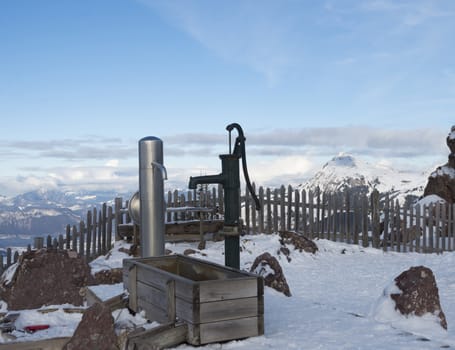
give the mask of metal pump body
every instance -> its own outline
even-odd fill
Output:
[[[260,204],[251,184],[247,169],[245,150],[245,138],[242,129],[238,123],[228,124],[226,128],[229,133],[229,153],[220,155],[222,170],[221,174],[195,177],[190,177],[189,184],[189,189],[196,189],[198,184],[222,184],[224,192],[224,205],[225,209],[224,218],[225,252],[225,265],[233,268],[240,269],[240,243],[239,239],[240,231],[240,185],[239,160],[242,159],[243,172],[247,186],[255,202],[257,210],[260,210]],[[231,132],[234,128],[239,132],[235,142],[234,150],[231,153]]]

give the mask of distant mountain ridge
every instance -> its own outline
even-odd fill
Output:
[[[311,178],[302,185],[301,188],[307,190],[318,187],[323,191],[332,192],[343,191],[347,189],[361,193],[371,193],[375,188],[381,193],[389,193],[390,198],[397,199],[402,203],[412,201],[423,195],[424,188],[427,181],[428,175],[423,173],[401,172],[381,164],[372,164],[356,158],[352,154],[340,153],[328,162]]]
[[[33,236],[38,235],[42,236],[49,234],[53,235],[63,233],[67,224],[78,224],[85,215],[87,211],[94,207],[99,207],[103,202],[112,203],[115,197],[119,196],[118,193],[106,191],[94,192],[77,192],[53,190],[40,189],[9,198],[4,196],[0,196],[0,234],[9,235],[29,235]]]
[[[9,198],[0,195],[0,235],[28,235],[32,236],[63,233],[67,224],[78,224],[81,219],[85,217],[87,210],[95,207],[99,208],[103,202],[111,204],[116,197],[120,196],[128,200],[132,193],[119,194],[113,191],[81,192],[40,189]],[[423,195],[423,191],[429,174],[419,174],[408,172],[400,172],[380,164],[372,164],[359,159],[350,154],[340,153],[328,162],[311,178],[298,188],[309,190],[318,187],[323,191],[342,191],[346,189],[362,193],[370,193],[374,188],[383,193],[389,193],[390,197],[398,200],[403,204],[414,200]]]

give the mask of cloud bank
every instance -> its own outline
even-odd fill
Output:
[[[436,164],[445,163],[449,151],[445,142],[447,132],[435,129],[408,129],[404,130],[377,128],[362,126],[346,126],[342,127],[279,129],[258,132],[252,131],[246,133],[246,148],[251,178],[258,183],[278,185],[280,181],[303,181],[315,173],[322,165],[340,152],[347,152],[359,157],[385,163],[402,170],[430,171]],[[138,177],[137,141],[133,140],[101,138],[97,136],[82,138],[42,141],[32,141],[3,140],[0,144],[0,159],[6,164],[15,164],[16,168],[0,177],[0,194],[11,194],[42,187],[85,189],[112,189],[122,192],[135,191],[138,186]],[[182,133],[163,136],[165,164],[168,170],[168,187],[186,188],[189,175],[218,173],[220,168],[219,154],[228,153],[227,138],[226,134],[202,133]],[[232,141],[238,135],[232,134]]]

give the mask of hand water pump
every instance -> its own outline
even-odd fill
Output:
[[[245,139],[243,131],[240,125],[236,123],[232,123],[225,128],[229,133],[229,153],[219,155],[222,165],[222,172],[217,175],[190,177],[189,184],[189,189],[196,189],[197,185],[202,184],[222,184],[224,192],[224,206],[225,208],[223,232],[225,236],[225,265],[231,267],[238,269],[240,268],[240,243],[239,239],[240,231],[240,187],[239,160],[242,159],[242,167],[245,180],[248,190],[251,194],[257,210],[261,209],[260,204],[251,184],[248,173],[245,151]],[[235,141],[233,151],[231,144],[231,133],[233,129],[237,129],[238,135]]]

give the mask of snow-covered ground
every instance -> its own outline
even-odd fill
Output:
[[[320,249],[315,255],[291,250],[291,262],[276,253],[280,246],[277,235],[242,236],[241,265],[247,271],[257,256],[267,250],[279,259],[293,296],[287,297],[269,288],[265,288],[265,332],[263,336],[219,344],[208,344],[202,349],[246,349],[250,350],[279,349],[435,349],[448,346],[455,347],[455,275],[452,270],[455,263],[455,253],[434,254],[396,253],[322,240],[315,241]],[[405,318],[395,311],[391,302],[383,294],[385,288],[391,289],[393,279],[409,267],[423,265],[433,269],[439,289],[442,307],[448,321],[448,332],[440,329],[432,315],[422,318]],[[207,242],[207,249],[193,256],[224,264],[224,242]],[[69,335],[76,326],[80,317],[58,311],[46,314],[48,324],[66,324]],[[100,258],[92,264],[95,270],[103,266],[120,266],[123,253],[115,252],[107,259]],[[128,324],[145,322],[143,318],[128,316],[126,310],[119,310],[114,315],[118,323]],[[189,248],[197,250],[197,243],[167,243],[166,248],[178,254]],[[20,325],[25,326],[30,323],[36,323],[36,311],[31,310],[21,314]],[[106,294],[122,291],[122,285],[106,288]],[[47,331],[35,332],[34,339],[47,336],[51,331],[52,327]],[[178,350],[193,349],[187,345],[179,345]]]

